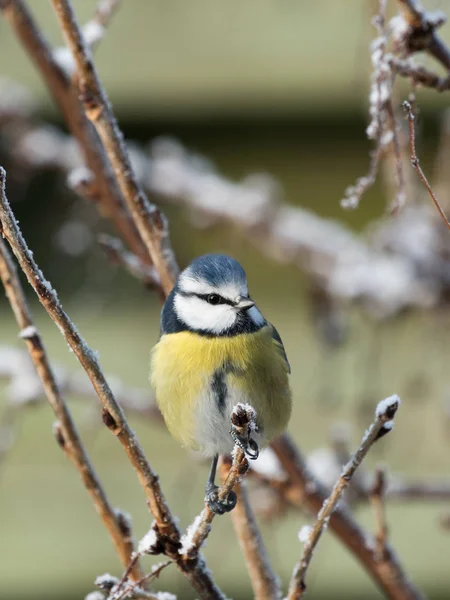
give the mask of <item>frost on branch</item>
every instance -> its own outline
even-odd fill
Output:
[[[194,520],[188,527],[185,533],[181,539],[181,546],[178,552],[182,555],[189,555],[194,545],[194,536],[203,520],[205,515],[205,510],[203,510]]]
[[[115,586],[119,584],[119,578],[115,577],[108,573],[96,577],[95,581],[95,585],[99,587],[102,590],[106,592],[110,592]]]
[[[401,403],[401,401],[398,395],[395,394],[379,402],[376,408],[375,414],[377,418],[387,417],[388,420],[392,420],[397,410]]]
[[[138,547],[138,554],[156,554],[160,552],[159,543],[157,532],[155,528],[155,523],[152,523],[152,526],[139,542]]]
[[[308,542],[312,532],[313,528],[313,527],[309,525],[304,525],[300,530],[298,534],[299,541],[302,543],[306,543]]]

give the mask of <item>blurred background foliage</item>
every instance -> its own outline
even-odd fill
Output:
[[[120,8],[97,52],[97,65],[127,138],[146,143],[159,134],[177,137],[185,146],[211,159],[223,175],[235,181],[252,172],[268,172],[280,182],[286,201],[344,221],[357,230],[384,214],[386,198],[379,184],[372,189],[357,212],[345,212],[338,206],[344,188],[367,169],[369,145],[364,134],[370,63],[368,46],[373,33],[370,23],[375,3],[358,0],[268,1],[129,0]],[[446,310],[414,312],[378,324],[356,309],[350,317],[348,342],[333,349],[318,335],[311,316],[313,308],[304,277],[297,268],[276,264],[257,252],[241,233],[222,226],[202,230],[194,227],[180,208],[167,207],[173,243],[181,267],[202,252],[226,252],[241,260],[247,271],[252,294],[269,320],[274,321],[284,340],[291,363],[295,406],[290,432],[305,452],[328,445],[330,427],[336,422],[349,422],[353,448],[370,420],[370,412],[379,399],[397,391],[404,400],[394,434],[377,446],[366,464],[372,468],[379,460],[407,478],[449,476],[450,423],[447,354],[450,335]],[[80,598],[92,589],[95,576],[107,570],[119,575],[121,569],[108,538],[81,483],[52,438],[52,413],[46,405],[24,412],[19,436],[0,472],[0,597],[6,600]],[[96,242],[96,233],[110,230],[92,208],[67,191],[62,175],[48,170],[29,179],[16,172],[9,175],[8,196],[36,258],[89,343],[99,351],[103,369],[133,386],[147,388],[148,353],[158,336],[159,303],[155,295],[107,261]],[[416,502],[407,506],[393,505],[388,510],[391,540],[412,578],[433,598],[449,598],[450,535],[439,528],[438,519],[446,504]],[[151,522],[141,489],[118,444],[99,422],[98,410],[75,398],[70,401],[92,459],[112,501],[132,515],[135,535],[140,538]],[[201,507],[206,467],[180,449],[159,425],[131,419],[175,512],[185,527]],[[324,536],[310,572],[309,591],[311,599],[381,597],[359,565],[328,535]],[[227,516],[217,520],[205,551],[210,567],[229,597],[250,598],[248,578]],[[0,74],[27,87],[38,102],[40,116],[62,125],[40,79],[5,21],[0,20]],[[309,517],[294,512],[263,525],[263,533],[276,570],[286,583],[301,550],[296,533]],[[420,149],[424,168],[430,167],[435,151],[441,109],[448,104],[448,96],[426,91],[417,96],[422,110]],[[37,322],[54,360],[72,370],[79,368],[57,331],[31,297]],[[62,43],[50,3],[36,0],[30,4],[52,42]],[[0,301],[0,345],[21,346],[9,306]],[[182,577],[167,568],[156,588],[173,590],[181,599],[193,597]],[[91,18],[96,4],[93,0],[73,1],[82,23]],[[375,517],[365,506],[356,515],[372,531]],[[427,0],[427,7],[450,11],[450,0]],[[443,38],[450,40],[449,27],[443,28]],[[0,160],[9,150],[0,146]]]

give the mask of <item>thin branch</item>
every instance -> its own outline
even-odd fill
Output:
[[[110,102],[98,76],[91,56],[69,0],[51,0],[69,47],[76,63],[81,95],[87,117],[93,124],[102,142],[115,173],[120,188],[129,211],[158,273],[161,281],[161,286],[167,296],[174,285],[178,270],[170,244],[168,225],[164,216],[155,205],[150,204],[135,176],[122,135],[112,110]]]
[[[65,401],[60,392],[43,343],[39,334],[33,322],[18,276],[15,266],[2,239],[0,237],[0,276],[20,330],[37,373],[41,381],[44,392],[58,420],[56,432],[56,439],[81,476],[82,480],[92,499],[95,507],[112,539],[117,552],[123,565],[127,566],[133,551],[133,544],[130,525],[123,517],[121,513],[114,511],[96,474],[80,438],[70,412]],[[132,580],[139,580],[142,575],[139,563],[135,562],[131,573]],[[0,180],[0,187],[4,182]],[[0,170],[0,179],[2,174]]]
[[[423,9],[417,0],[397,0],[409,28],[405,33],[405,46],[409,53],[424,51],[430,54],[448,70],[450,70],[450,51],[436,33],[436,30],[442,26],[446,21],[446,17],[442,12],[428,13]]]
[[[416,154],[415,139],[415,130],[414,123],[415,117],[410,102],[404,101],[402,105],[407,114],[409,125],[410,150],[411,158],[411,163],[418,175],[433,202],[442,218],[447,228],[450,229],[450,223],[447,218],[427,179],[419,163],[419,160]]]
[[[40,72],[55,102],[61,111],[70,130],[79,143],[88,166],[95,177],[98,200],[103,207],[102,215],[110,219],[119,235],[128,245],[131,250],[145,262],[149,262],[149,258],[141,239],[124,206],[122,196],[98,135],[84,113],[78,94],[78,90],[72,86],[70,77],[58,62],[54,52],[45,39],[23,0],[0,0],[0,8],[5,18],[10,24],[30,57]]]
[[[376,472],[376,478],[370,493],[370,497],[374,510],[376,522],[376,534],[375,539],[376,543],[375,550],[375,559],[382,562],[385,558],[387,541],[388,539],[388,529],[386,519],[384,499],[385,499],[386,485],[386,477],[385,472],[382,468],[378,468]]]
[[[236,535],[243,551],[252,586],[254,597],[257,600],[277,600],[281,598],[282,594],[279,580],[272,568],[259,530],[249,500],[245,480],[235,486],[234,489],[237,496],[237,505],[231,513],[231,517]]]
[[[205,499],[205,506],[202,512],[198,515],[182,540],[182,547],[179,552],[187,559],[197,556],[211,529],[211,524],[215,516]],[[249,465],[243,449],[236,443],[233,451],[231,468],[229,469],[228,474],[217,492],[218,500],[223,502],[228,498],[235,485],[240,482],[241,478],[247,473]],[[238,404],[233,409],[231,417],[231,428],[238,432],[241,438],[248,439],[255,421],[255,412],[251,409],[247,410],[244,405]]]
[[[399,396],[393,396],[379,403],[375,412],[375,419],[363,438],[360,446],[355,454],[345,466],[329,497],[324,503],[317,516],[317,520],[305,542],[302,556],[295,568],[290,582],[288,600],[297,600],[303,597],[306,590],[306,574],[312,559],[313,553],[323,533],[328,526],[329,521],[344,491],[348,487],[355,472],[374,443],[383,435],[392,429],[394,417],[400,404]]]
[[[387,60],[394,72],[404,77],[410,78],[415,84],[435,89],[436,91],[441,92],[446,91],[450,89],[450,76],[444,77],[441,76],[423,66],[417,64],[410,59],[404,60],[391,55],[390,55]]]
[[[111,236],[102,233],[98,240],[100,245],[111,262],[117,265],[121,265],[134,277],[141,281],[146,285],[158,288],[160,287],[160,282],[158,274],[155,268],[145,263],[136,255],[126,250],[120,240]]]
[[[180,545],[180,534],[176,523],[169,509],[160,486],[158,478],[147,460],[135,434],[129,425],[122,410],[104,376],[95,354],[86,343],[64,310],[55,292],[38,267],[19,229],[5,194],[5,172],[0,166],[0,233],[6,238],[30,284],[49,315],[55,323],[85,370],[95,389],[103,407],[103,421],[120,442],[137,474],[140,482],[145,491],[150,509],[154,517],[160,541],[166,555],[176,561],[179,568],[186,576],[196,590],[202,597],[213,600],[223,597],[200,558],[190,561],[188,565],[183,562],[178,552]]]
[[[362,563],[380,589],[392,600],[424,600],[424,596],[408,579],[401,566],[393,550],[388,546],[388,560],[381,565],[374,558],[373,551],[367,543],[367,535],[357,524],[350,513],[343,505],[339,505],[331,517],[329,524],[329,528],[354,556],[358,560]],[[272,442],[272,447],[289,479],[290,485],[287,491],[290,501],[297,506],[308,509],[316,515],[328,497],[328,491],[316,480],[312,476],[307,467],[306,462],[289,436],[284,434]]]
[[[137,591],[136,588],[140,586],[144,583],[156,578],[158,578],[162,571],[174,562],[170,560],[159,565],[155,568],[148,574],[144,576],[138,581],[132,582],[122,589],[119,584],[118,589],[113,591],[110,595],[107,600],[120,600],[128,597],[132,594],[137,596],[142,590]],[[151,597],[155,597],[152,594]]]

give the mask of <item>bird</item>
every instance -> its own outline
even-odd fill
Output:
[[[150,379],[158,405],[170,434],[186,448],[197,451],[212,459],[211,467],[206,487],[205,501],[214,513],[223,514],[233,509],[236,503],[236,494],[232,491],[225,500],[219,500],[215,478],[219,454],[231,454],[235,443],[246,444],[230,434],[231,412],[238,403],[249,404],[256,413],[256,431],[251,434],[255,436],[244,449],[250,458],[257,458],[258,448],[268,445],[270,441],[286,429],[291,414],[292,402],[289,382],[290,366],[282,340],[276,328],[265,319],[249,294],[246,274],[240,263],[232,257],[221,254],[206,254],[195,259],[180,274],[161,311],[160,337],[151,354]]]

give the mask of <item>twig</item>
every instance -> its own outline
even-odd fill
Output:
[[[159,277],[155,268],[145,263],[136,255],[126,250],[120,240],[106,234],[102,234],[98,240],[100,245],[111,262],[115,264],[120,265],[126,269],[131,275],[140,280],[146,285],[152,286],[158,288],[160,285]]]
[[[411,105],[408,101],[404,101],[402,105],[407,114],[409,125],[410,150],[411,158],[411,163],[418,175],[433,202],[442,218],[447,228],[450,229],[450,224],[424,173],[420,166],[418,158],[416,154],[415,141],[415,130],[414,123],[415,117]]]
[[[450,51],[436,34],[436,30],[446,22],[446,17],[442,12],[432,13],[426,13],[416,0],[397,0],[397,1],[410,28],[405,32],[405,38],[404,43],[408,52],[426,51],[444,66],[448,70],[450,70]]]
[[[182,541],[182,546],[180,553],[188,559],[197,556],[201,547],[209,534],[215,514],[205,501],[205,506],[203,510],[190,527]],[[217,494],[219,501],[223,501],[227,498],[234,487],[246,473],[248,469],[248,463],[244,451],[239,445],[235,445],[233,452],[231,467],[225,480],[219,488]],[[236,429],[242,437],[247,438],[250,436],[251,428],[255,421],[255,414],[253,409],[247,410],[244,405],[239,404],[234,407],[231,417],[232,428]]]
[[[243,551],[252,586],[254,597],[257,600],[278,600],[281,596],[281,589],[279,580],[272,568],[250,504],[246,487],[246,482],[244,481],[235,485],[234,489],[237,496],[237,505],[231,513],[231,517],[236,535]]]
[[[392,548],[387,547],[388,558],[382,565],[374,559],[373,551],[367,542],[368,538],[366,533],[359,527],[348,510],[343,505],[339,505],[331,516],[329,527],[332,532],[362,564],[378,586],[391,600],[425,600],[424,596],[408,579],[402,568],[400,563]],[[272,447],[289,479],[290,485],[285,489],[290,502],[302,509],[306,508],[317,515],[329,496],[327,490],[316,480],[312,476],[307,467],[306,462],[289,436],[284,434],[272,442]]]
[[[302,557],[296,566],[290,583],[288,600],[297,600],[303,597],[306,590],[305,578],[315,549],[321,536],[327,527],[330,519],[344,491],[348,487],[355,472],[371,447],[381,436],[392,429],[394,417],[400,404],[399,396],[393,396],[379,403],[375,412],[375,420],[365,435],[358,450],[352,458],[344,467],[341,475],[334,487],[329,497],[324,503],[317,516],[317,520],[304,545]]]
[[[96,131],[85,115],[76,89],[72,86],[70,77],[58,62],[52,49],[45,39],[23,0],[0,0],[0,9],[6,19],[11,25],[31,59],[39,70],[54,100],[60,109],[69,128],[80,145],[90,171],[94,174],[97,190],[97,197],[103,208],[102,215],[111,220],[116,230],[132,251],[146,263],[150,260],[140,237],[123,204],[123,200],[112,170]]]
[[[146,494],[149,506],[155,520],[159,538],[167,556],[177,561],[178,568],[184,573],[198,593],[204,598],[216,600],[223,597],[200,559],[193,560],[187,565],[181,561],[178,551],[180,544],[180,533],[162,492],[158,479],[146,458],[135,434],[130,427],[120,406],[117,402],[103,374],[95,354],[88,346],[77,330],[75,326],[63,309],[57,295],[38,267],[19,229],[5,194],[5,172],[0,166],[0,232],[8,241],[23,271],[42,304],[59,329],[88,375],[97,393],[103,408],[103,421],[120,442],[137,474]]]
[[[394,72],[404,77],[410,78],[415,84],[435,89],[436,91],[441,92],[446,91],[450,89],[450,76],[442,77],[423,66],[418,65],[411,60],[400,59],[391,55],[387,59]]]
[[[66,403],[60,392],[43,343],[39,334],[34,324],[21,287],[17,272],[4,242],[0,236],[0,277],[3,283],[9,301],[27,348],[43,387],[46,396],[58,420],[55,432],[57,441],[80,474],[84,484],[92,499],[95,507],[110,535],[121,561],[124,566],[128,565],[133,549],[133,544],[130,526],[125,520],[120,512],[114,511],[96,474],[82,443],[71,415]],[[136,561],[131,571],[131,576],[135,581],[142,577],[140,566]],[[0,169],[0,185],[3,189],[2,173]]]
[[[144,576],[138,581],[132,582],[122,590],[120,584],[117,590],[114,590],[112,594],[111,593],[107,600],[120,600],[125,597],[127,597],[133,592],[140,586],[144,583],[154,578],[158,578],[162,571],[174,562],[170,560],[159,565],[150,573]]]
[[[376,542],[374,557],[375,555],[375,560],[382,561],[385,559],[387,539],[388,539],[388,529],[386,521],[385,508],[384,502],[386,487],[386,481],[385,472],[382,468],[378,468],[376,472],[376,478],[370,493],[370,498],[374,509],[376,522],[376,534],[375,538]]]
[[[69,0],[52,0],[53,5],[69,47],[76,63],[81,95],[87,117],[93,124],[101,140],[115,173],[120,188],[127,206],[161,280],[161,287],[167,296],[174,285],[178,270],[170,245],[168,225],[164,216],[156,206],[149,203],[134,174],[122,134],[119,129],[108,98],[98,76],[89,50],[86,44]]]

